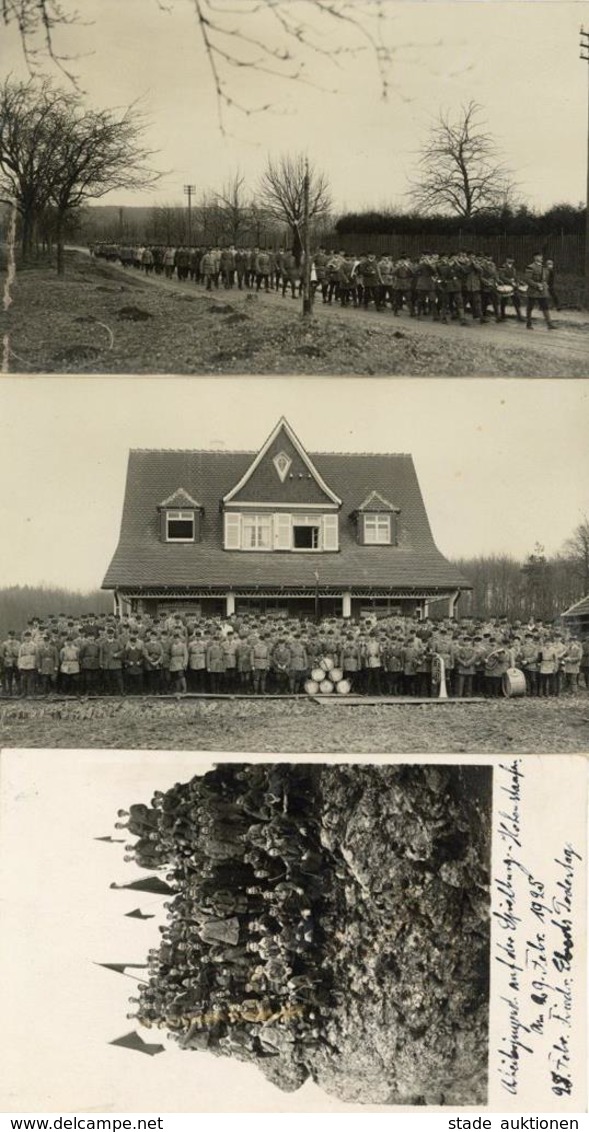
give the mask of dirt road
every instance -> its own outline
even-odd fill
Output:
[[[574,311],[555,314],[556,329],[548,333],[540,316],[531,332],[511,315],[503,324],[442,324],[385,311],[343,308],[315,301],[311,320],[301,318],[301,301],[282,294],[219,289],[210,293],[194,283],[147,276],[132,269],[91,259],[86,253],[71,250],[66,278],[60,282],[49,269],[19,273],[14,289],[14,302],[6,318],[10,335],[11,367],[15,372],[145,373],[316,374],[455,376],[583,377],[589,375],[589,316]]]

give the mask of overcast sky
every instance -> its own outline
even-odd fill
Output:
[[[589,508],[589,383],[575,380],[459,379],[218,378],[124,377],[4,378],[0,384],[0,516],[4,552],[0,557],[0,585],[48,583],[89,590],[100,585],[117,543],[129,448],[214,448],[258,450],[283,414],[309,451],[357,451],[408,452],[413,455],[435,539],[442,552],[450,557],[507,552],[524,558],[539,540],[550,554],[558,550]]]
[[[355,29],[324,16],[318,20],[310,3],[290,3],[292,18],[302,19],[320,49],[345,48],[334,63],[323,53],[303,49],[281,32],[273,15],[252,0],[214,1],[233,13],[224,19],[224,28],[261,39],[273,49],[294,51],[294,68],[304,63],[305,84],[293,83],[246,68],[220,69],[232,99],[252,109],[271,103],[272,111],[245,116],[234,110],[226,116],[227,137],[220,133],[214,87],[192,0],[62,0],[65,10],[78,9],[80,24],[55,31],[55,49],[74,58],[71,65],[90,102],[97,106],[124,106],[138,99],[151,122],[146,143],[160,153],[156,162],[165,175],[153,196],[140,198],[118,193],[106,203],[182,202],[182,184],[195,183],[198,191],[218,188],[238,166],[252,187],[256,184],[268,153],[305,150],[328,173],[337,210],[407,202],[405,180],[431,121],[441,109],[453,113],[472,98],[480,103],[505,159],[515,171],[525,200],[542,208],[562,199],[576,204],[585,196],[587,141],[587,65],[578,60],[579,25],[589,23],[589,4],[564,0],[522,0],[388,1],[380,27],[385,45],[392,49],[389,98],[384,102],[373,50]],[[27,75],[17,30],[2,31],[2,70],[20,77]],[[250,61],[261,53],[227,36],[222,44]],[[372,31],[366,0],[354,5]],[[284,65],[270,59],[270,68],[282,70]]]

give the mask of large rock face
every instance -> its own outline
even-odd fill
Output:
[[[326,1021],[326,1044],[309,1067],[313,1078],[328,1091],[352,1102],[452,1104],[482,1103],[486,1095],[489,954],[488,874],[490,835],[489,807],[480,775],[433,767],[328,767],[322,771],[322,797],[330,832],[324,835],[346,866],[340,879],[341,917],[332,964],[334,983],[347,991]]]
[[[152,983],[139,1008],[139,1021],[170,1026],[182,1046],[251,1061],[281,1090],[295,1091],[310,1077],[326,1091],[354,1104],[481,1104],[486,1100],[489,961],[489,897],[491,768],[432,765],[281,765],[229,764],[187,784],[177,784],[135,829],[153,865],[155,852],[172,867],[176,892],[170,926],[152,967]]]

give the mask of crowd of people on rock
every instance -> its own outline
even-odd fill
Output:
[[[167,924],[160,926],[161,942],[149,952],[147,982],[140,984],[128,1017],[147,1027],[165,1027],[181,1047],[250,1059],[270,1058],[307,1049],[319,1040],[318,1014],[333,998],[326,961],[329,946],[325,932],[335,898],[327,881],[335,862],[322,845],[316,782],[319,768],[281,764],[255,765],[222,764],[202,776],[154,794],[150,805],[137,804],[119,812],[116,829],[126,828],[137,840],[126,848],[126,858],[147,869],[167,869],[166,880],[174,894],[165,905]],[[301,1064],[299,1085],[307,1075]]]
[[[0,645],[0,677],[3,696],[180,694],[303,695],[308,679],[327,657],[337,667],[354,695],[438,697],[443,679],[447,693],[451,697],[501,696],[505,674],[515,668],[524,673],[527,695],[549,697],[589,689],[589,635],[582,640],[568,628],[538,620],[526,623],[506,618],[420,619],[416,616],[366,616],[357,621],[334,616],[320,619],[239,613],[224,617],[167,611],[153,616],[147,613],[51,615],[43,619],[33,616],[23,631],[10,630]]]
[[[475,250],[459,250],[449,253],[426,251],[414,257],[404,253],[396,260],[390,255],[356,254],[320,248],[313,253],[310,275],[312,291],[326,304],[337,302],[344,307],[390,309],[395,316],[404,311],[416,319],[429,317],[444,324],[454,320],[466,327],[468,319],[481,323],[506,321],[508,307],[512,307],[516,319],[533,330],[533,310],[538,307],[549,330],[554,328],[550,310],[560,308],[555,288],[555,262],[536,252],[528,265],[517,265],[513,256],[507,256],[501,264]],[[90,249],[97,257],[182,282],[190,279],[210,291],[219,287],[269,291],[275,290],[293,297],[301,293],[304,264],[291,250],[274,251],[266,248],[206,247],[98,244]]]

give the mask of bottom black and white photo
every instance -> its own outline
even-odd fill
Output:
[[[361,757],[236,755],[182,752],[12,750],[2,754],[2,862],[6,909],[1,961],[4,1011],[10,1038],[2,1100],[5,1112],[361,1112],[389,1107],[582,1112],[585,1098],[584,980],[586,763],[583,757],[445,756]]]

